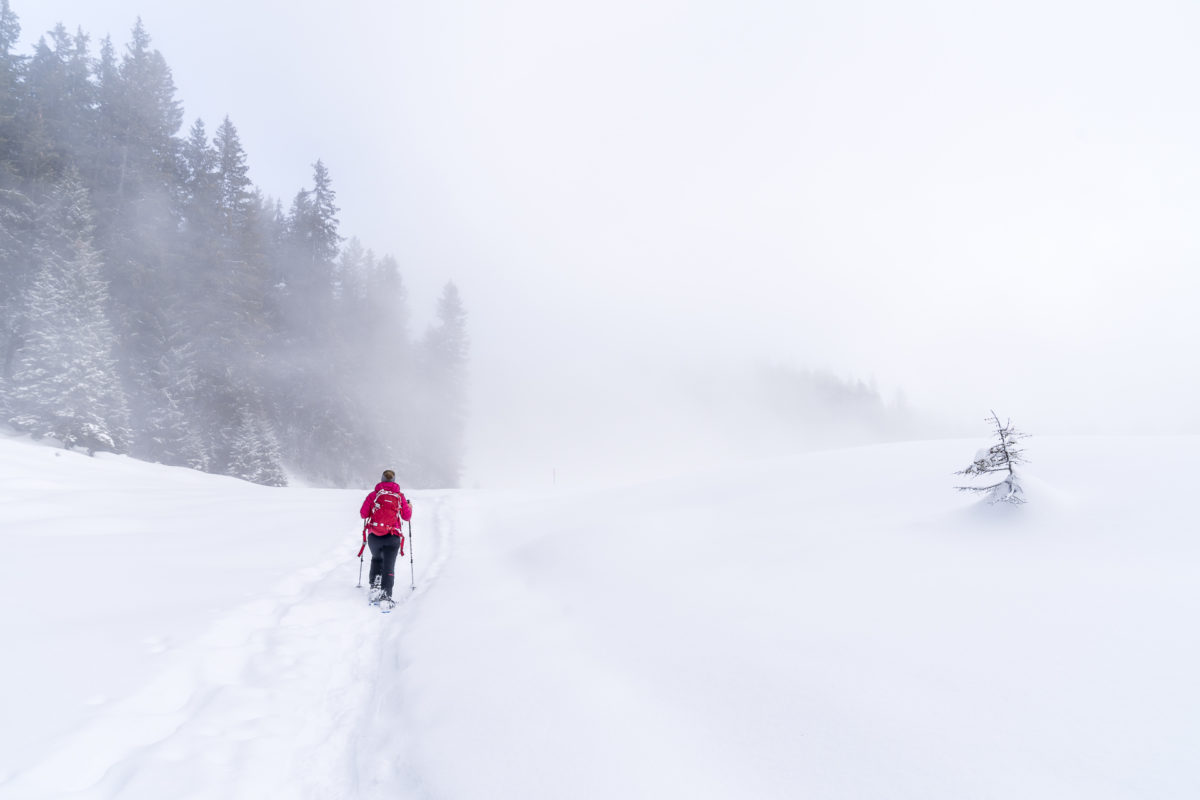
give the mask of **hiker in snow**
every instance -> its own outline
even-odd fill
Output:
[[[394,569],[397,556],[404,554],[404,538],[401,528],[401,522],[411,520],[412,506],[394,481],[395,475],[392,470],[385,470],[382,474],[382,480],[366,498],[361,506],[360,515],[364,520],[364,541],[368,546],[372,555],[369,575],[371,588],[369,598],[372,604],[383,602],[392,604],[391,596],[394,584]]]

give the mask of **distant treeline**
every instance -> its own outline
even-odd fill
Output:
[[[777,364],[759,368],[756,377],[757,398],[780,441],[803,448],[839,447],[900,440],[928,434],[929,428],[901,397],[888,403],[874,385],[853,379],[843,379],[828,371],[805,369]]]
[[[93,56],[88,36],[57,25],[27,56],[15,53],[21,27],[7,0],[0,4],[0,422],[80,448],[131,454],[136,457],[282,486],[287,470],[324,485],[362,484],[388,465],[409,486],[456,486],[462,468],[466,339],[464,308],[452,283],[439,299],[435,324],[421,336],[413,336],[399,264],[341,236],[330,173],[319,159],[313,166],[311,186],[298,192],[288,207],[261,194],[248,178],[247,156],[228,117],[211,134],[200,119],[181,137],[183,114],[168,65],[139,20],[120,54],[106,37]]]

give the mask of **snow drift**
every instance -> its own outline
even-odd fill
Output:
[[[1200,646],[1189,632],[1200,606],[1191,488],[1195,437],[1148,439],[1031,439],[1023,507],[985,506],[954,493],[952,472],[980,445],[976,440],[911,443],[812,454],[593,491],[413,493],[416,590],[388,617],[368,609],[357,580],[358,492],[270,488],[108,456],[93,459],[12,439],[0,441],[0,616],[7,653],[0,676],[0,797],[160,798],[791,797],[877,798],[1188,797],[1199,795]]]

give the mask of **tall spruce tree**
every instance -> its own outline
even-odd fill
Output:
[[[422,354],[425,403],[422,420],[424,430],[421,456],[425,463],[425,478],[431,486],[455,487],[459,485],[463,463],[466,411],[466,366],[469,344],[466,328],[466,313],[456,286],[452,281],[446,284],[438,302],[436,323],[428,330],[422,343]]]
[[[13,170],[12,155],[22,143],[15,124],[19,106],[20,85],[25,60],[14,51],[20,36],[21,28],[17,15],[12,11],[8,0],[0,0],[0,186],[4,185],[5,175]]]
[[[40,40],[26,67],[21,118],[23,137],[19,170],[27,179],[49,183],[56,181],[68,167],[77,165],[79,158],[87,154],[86,144],[94,123],[95,103],[95,88],[90,79],[90,57],[88,53],[88,37],[80,31],[72,37],[61,23]]]
[[[269,256],[271,233],[261,211],[261,200],[248,175],[248,162],[236,128],[226,116],[214,137],[220,223],[219,235],[222,265],[220,278],[223,313],[217,316],[237,350],[250,356],[252,361],[261,358],[266,337],[271,325],[270,297],[273,270]]]
[[[11,8],[9,0],[0,0],[0,81],[0,87],[5,87],[14,84],[16,80],[16,64],[18,57],[13,51],[20,38],[21,28],[18,16]]]
[[[322,161],[319,160],[313,164],[313,188],[310,194],[308,239],[314,264],[332,264],[338,254],[343,237],[339,233],[339,221],[337,216],[340,210],[335,204],[336,195],[333,189],[331,176]]]
[[[98,126],[112,131],[108,146],[114,148],[115,186],[96,185],[97,198],[106,204],[106,213],[98,226],[98,243],[106,256],[107,273],[113,304],[113,323],[122,342],[120,368],[134,413],[140,419],[150,412],[159,396],[151,375],[167,344],[169,320],[175,311],[173,300],[181,295],[180,272],[173,268],[173,255],[181,249],[180,187],[182,180],[180,142],[175,136],[183,119],[170,69],[159,51],[152,49],[150,38],[139,18],[128,42],[110,92],[101,85]],[[147,455],[140,437],[133,450],[138,456]]]
[[[139,17],[134,27],[120,66],[121,91],[117,98],[125,115],[124,125],[118,126],[125,159],[118,189],[120,195],[132,199],[158,196],[177,175],[178,142],[175,136],[181,126],[183,117],[182,106],[175,96],[176,90],[172,74],[161,52],[151,48],[151,38]]]
[[[114,237],[111,231],[115,226],[118,208],[117,191],[121,184],[120,175],[127,161],[127,148],[124,143],[125,129],[123,90],[118,59],[111,38],[107,36],[100,41],[100,53],[93,70],[97,105],[94,128],[88,141],[91,154],[90,165],[81,168],[93,193],[93,199],[97,209],[98,241],[105,242]]]
[[[20,310],[18,299],[25,291],[31,271],[31,250],[35,225],[35,209],[19,182],[14,155],[22,149],[22,138],[17,124],[20,102],[21,85],[25,60],[14,52],[21,30],[19,21],[7,0],[0,0],[0,415],[7,411],[7,382],[11,375],[13,360],[19,342]]]
[[[196,119],[181,149],[183,177],[181,191],[182,241],[172,268],[175,272],[178,311],[172,314],[172,319],[183,321],[189,334],[194,338],[202,334],[206,319],[211,321],[217,302],[214,290],[221,256],[219,244],[219,180],[216,149],[210,144],[203,120]]]
[[[335,260],[339,252],[342,238],[339,232],[338,208],[335,203],[336,196],[328,170],[319,159],[313,166],[314,188],[301,190],[294,199],[288,219],[289,259],[289,293],[300,317],[306,319],[308,329],[319,337],[324,337],[326,320],[317,315],[320,310],[328,308],[328,302],[333,296],[333,281]]]
[[[181,149],[183,173],[184,201],[184,212],[189,228],[197,228],[197,219],[213,213],[219,202],[219,176],[217,167],[218,155],[216,149],[210,144],[206,127],[202,119],[198,118],[193,124]],[[216,227],[210,224],[202,229],[210,234]]]
[[[250,180],[246,153],[243,148],[236,128],[227,115],[215,134],[214,143],[217,155],[217,169],[219,192],[218,205],[221,211],[224,236],[231,241],[238,239],[249,224],[255,205],[254,189]]]

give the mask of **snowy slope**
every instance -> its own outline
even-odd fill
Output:
[[[572,797],[1100,798],[1200,796],[1200,645],[1191,629],[1200,609],[1200,550],[1193,520],[1194,438],[1108,439],[1030,439],[1026,507],[980,508],[948,487],[982,441],[914,443],[813,454],[615,489],[571,492],[415,493],[417,592],[387,617],[367,609],[355,584],[358,492],[266,488],[112,457],[90,459],[17,440],[0,440],[0,621],[7,652],[0,674],[0,797],[162,798]]]

